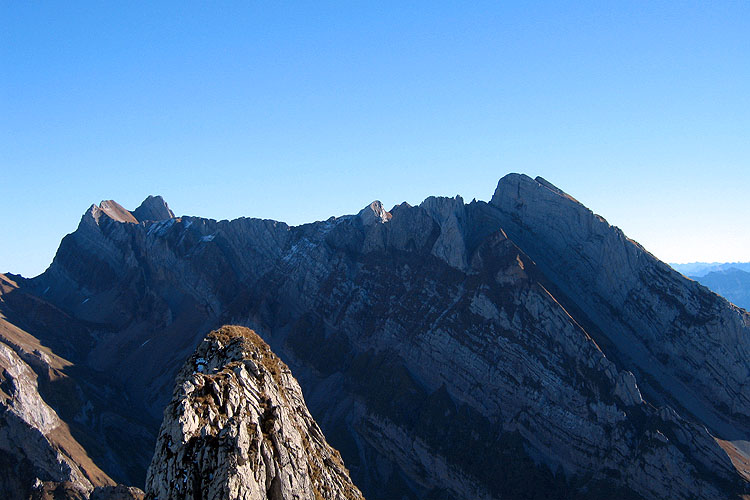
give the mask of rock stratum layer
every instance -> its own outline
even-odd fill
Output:
[[[99,467],[119,483],[143,485],[161,414],[171,395],[175,376],[209,330],[228,323],[252,326],[293,370],[303,389],[312,415],[346,462],[354,481],[369,499],[502,498],[738,498],[748,492],[750,441],[750,315],[699,284],[680,275],[567,194],[543,179],[513,173],[501,179],[490,203],[432,196],[416,207],[404,203],[388,210],[375,201],[357,214],[294,227],[279,222],[255,219],[219,220],[174,216],[162,200],[152,198],[132,213],[110,201],[89,209],[75,232],[65,237],[49,270],[33,280],[19,279],[0,311],[73,365],[64,372],[90,404],[69,408],[61,418],[97,436],[84,446]],[[121,447],[104,444],[117,437],[113,421],[129,427],[132,438]],[[64,319],[64,335],[50,327],[52,316]],[[124,412],[108,394],[128,399]]]
[[[308,499],[323,500],[359,500],[364,498],[351,481],[339,453],[328,445],[320,429],[308,411],[300,388],[287,366],[274,355],[266,343],[250,329],[233,326],[225,326],[208,335],[178,374],[175,392],[165,411],[156,449],[147,477],[148,498],[276,500]]]

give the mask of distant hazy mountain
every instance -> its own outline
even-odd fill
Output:
[[[704,276],[695,279],[717,293],[723,296],[733,303],[747,310],[750,310],[750,273],[736,268],[731,268],[726,270],[711,272]]]
[[[697,262],[685,264],[670,264],[674,269],[699,282],[738,306],[750,311],[750,262],[720,263],[707,263]]]
[[[713,272],[718,272],[730,269],[736,269],[747,272],[750,272],[750,262],[732,262],[724,263],[714,262],[712,263],[698,262],[693,263],[679,264],[671,263],[670,265],[676,270],[689,277],[701,277]]]

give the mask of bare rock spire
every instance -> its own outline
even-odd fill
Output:
[[[338,452],[330,447],[307,409],[300,387],[288,368],[252,330],[235,326],[225,326],[208,335],[179,373],[173,398],[165,410],[155,454],[148,472],[146,489],[150,498],[216,499],[239,498],[251,500],[322,499],[330,500],[363,499],[361,493],[353,484]]]
[[[174,214],[162,197],[157,195],[158,196],[149,195],[132,214],[139,222],[148,221],[158,221],[170,219],[175,217]]]

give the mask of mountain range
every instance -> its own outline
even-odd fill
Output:
[[[236,393],[241,413],[258,425],[266,409],[232,372],[261,344],[250,340],[239,359],[223,354],[212,365],[221,375],[209,401],[188,391],[186,383],[209,387],[197,368],[220,325],[250,326],[284,364],[270,366],[268,373],[293,373],[304,395],[305,410],[292,382],[256,375],[264,390],[295,397],[268,397],[292,429],[306,429],[298,439],[319,442],[318,451],[296,455],[300,467],[332,466],[326,480],[371,499],[514,498],[740,498],[748,494],[750,474],[750,314],[698,283],[682,275],[545,179],[511,173],[500,180],[489,202],[430,196],[416,207],[404,203],[387,210],[376,200],[355,214],[294,227],[275,221],[244,218],[228,221],[175,215],[160,196],[150,196],[132,213],[110,199],[88,208],[75,232],[64,237],[49,269],[34,279],[4,274],[0,299],[0,356],[2,490],[25,495],[54,490],[85,498],[116,484],[146,488],[146,495],[177,489],[178,474],[153,475],[168,470],[179,450],[169,443],[163,429],[183,429],[171,438],[188,440],[187,406],[214,411],[213,403]],[[197,420],[205,435],[240,432],[227,418]],[[190,475],[208,484],[215,468],[199,458]],[[226,451],[237,468],[249,444]],[[191,440],[205,458],[214,441]],[[295,484],[314,484],[300,477]]]
[[[735,262],[737,263],[711,263],[671,264],[672,267],[709,288],[733,303],[747,310],[750,310],[750,263]]]
[[[735,269],[746,272],[750,272],[750,262],[727,262],[723,263],[715,262],[711,263],[701,262],[695,262],[682,264],[674,263],[670,264],[673,268],[687,276],[694,277],[702,277],[713,272],[720,272]]]

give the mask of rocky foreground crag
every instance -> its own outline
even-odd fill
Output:
[[[353,500],[364,498],[352,482],[338,452],[330,447],[306,407],[301,389],[288,368],[253,331],[243,327],[225,326],[210,333],[179,372],[172,400],[167,406],[146,482],[147,498],[279,500],[305,499],[326,500]]]
[[[501,179],[489,203],[431,196],[418,206],[400,204],[389,211],[376,201],[358,213],[292,228],[281,222],[245,218],[229,221],[175,216],[159,197],[151,197],[132,213],[111,201],[89,208],[76,231],[65,237],[49,270],[30,281],[15,276],[0,312],[69,364],[59,370],[77,396],[63,403],[46,398],[101,470],[119,483],[142,485],[175,377],[209,330],[228,323],[251,326],[296,373],[312,415],[346,462],[353,480],[369,499],[504,498],[628,498],[689,499],[737,498],[747,493],[750,474],[750,315],[659,261],[621,231],[545,180],[512,173]]]

